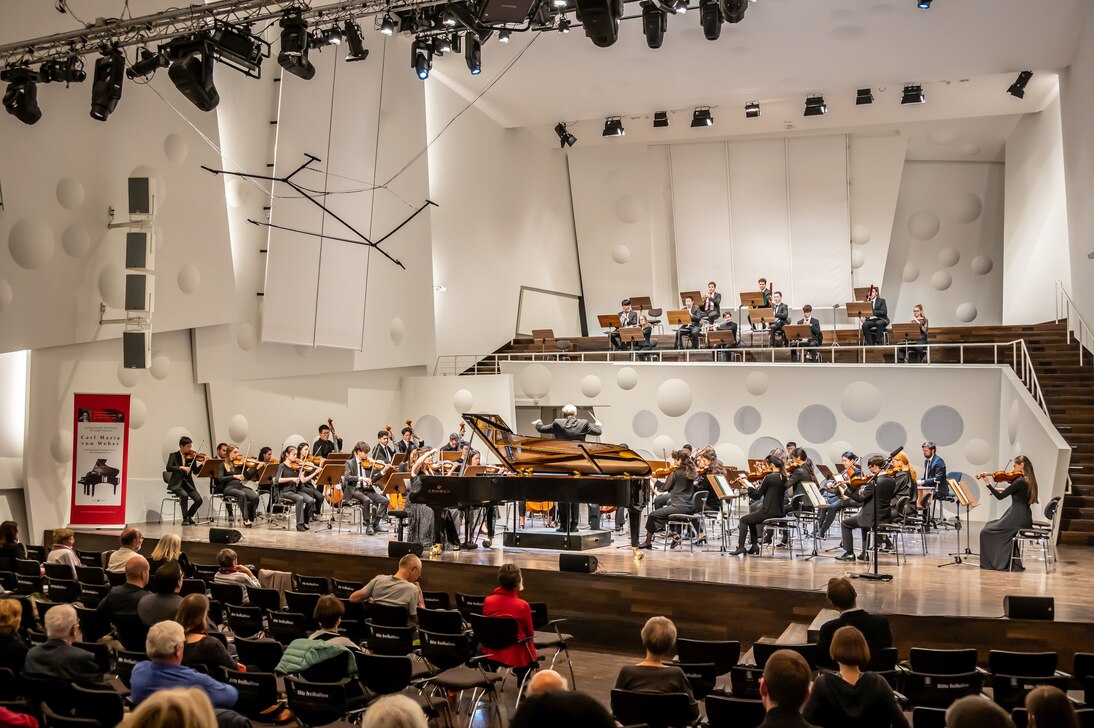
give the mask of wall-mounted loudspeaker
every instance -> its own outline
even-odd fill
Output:
[[[417,556],[421,556],[423,552],[423,548],[421,544],[416,542],[388,541],[388,555],[391,557],[401,557],[409,554],[413,554]]]
[[[155,179],[144,177],[131,177],[128,181],[129,214],[131,218],[138,217],[153,217],[155,213]]]
[[[563,553],[559,555],[559,570],[563,572],[588,573],[595,573],[598,567],[598,561],[597,557],[592,555],[572,554]]]
[[[150,271],[154,269],[154,247],[152,231],[131,231],[126,234],[126,252],[125,267],[130,271],[135,272]]]
[[[151,363],[151,352],[150,331],[140,331],[130,332],[123,332],[123,364],[125,368],[138,369],[147,369]]]
[[[1004,600],[1004,613],[1007,618],[1012,619],[1045,620],[1054,621],[1054,597],[1005,595]]]
[[[241,540],[242,536],[240,531],[233,529],[227,529],[212,527],[209,532],[209,539],[210,543],[225,544],[233,544],[237,543]]]
[[[125,311],[149,312],[153,311],[154,283],[154,278],[151,274],[139,273],[128,273],[126,277],[125,296]]]

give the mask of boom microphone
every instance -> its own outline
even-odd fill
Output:
[[[904,449],[904,445],[901,445],[889,454],[889,459],[893,459],[896,455],[901,453]]]

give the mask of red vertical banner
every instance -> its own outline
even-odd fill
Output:
[[[130,394],[74,394],[74,405],[72,493],[70,523],[74,526],[124,526],[126,522],[126,497],[129,438]]]

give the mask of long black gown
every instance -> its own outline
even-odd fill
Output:
[[[1029,500],[1029,486],[1024,477],[1018,476],[1004,491],[989,489],[995,497],[1000,500],[1011,497],[1011,505],[1002,517],[985,525],[980,535],[980,554],[981,568],[996,570],[1010,570],[1010,557],[1014,548],[1014,540],[1019,530],[1030,528],[1033,522],[1032,512]]]

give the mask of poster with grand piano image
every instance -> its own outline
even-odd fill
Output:
[[[125,524],[126,479],[129,431],[130,394],[74,394],[73,461],[71,512],[70,520],[72,525],[89,526],[121,526]]]

